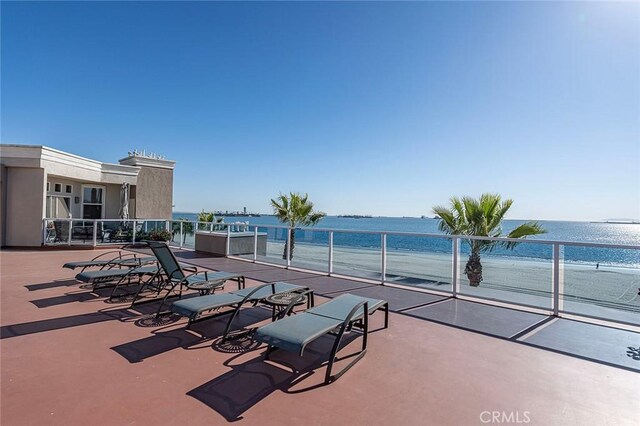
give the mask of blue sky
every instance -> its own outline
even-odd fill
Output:
[[[510,218],[585,220],[612,218],[640,218],[640,3],[465,3],[150,3],[58,3],[2,3],[2,142],[45,145],[103,161],[115,162],[133,148],[158,152],[176,160],[174,202],[177,211],[198,211],[202,209],[269,211],[269,200],[280,192],[307,191],[317,207],[331,214],[365,214],[399,216],[429,215],[433,205],[446,203],[450,196],[498,192],[515,200]]]

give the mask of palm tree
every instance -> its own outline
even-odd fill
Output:
[[[501,195],[486,193],[481,195],[479,199],[468,197],[451,197],[451,207],[437,206],[433,207],[433,212],[440,218],[439,229],[446,234],[459,235],[498,237],[502,236],[502,220],[514,201],[510,199],[501,201]],[[491,251],[499,246],[512,250],[518,243],[514,242],[503,242],[472,239],[474,240],[463,240],[470,245],[471,251],[464,272],[468,279],[471,286],[478,286],[483,279],[480,253]],[[536,222],[528,222],[519,226],[506,235],[507,238],[523,239],[528,236],[542,234],[547,232]]]
[[[312,202],[308,201],[308,194],[301,195],[300,193],[295,193],[291,192],[288,196],[281,194],[275,199],[271,199],[271,204],[273,208],[275,216],[282,222],[288,224],[291,229],[290,234],[290,240],[285,242],[283,254],[283,259],[287,259],[287,250],[289,253],[289,260],[292,260],[295,241],[295,228],[301,226],[311,226],[316,224],[327,215],[323,212],[314,211]]]
[[[197,230],[200,230],[200,222],[211,223],[222,224],[225,218],[216,218],[213,212],[205,212],[203,209],[198,215],[197,219],[198,225]],[[217,225],[211,227],[211,230],[218,230],[222,228],[221,226]]]

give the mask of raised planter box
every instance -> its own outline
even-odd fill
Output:
[[[210,253],[219,256],[226,256],[226,251],[227,239],[228,235],[227,232],[215,232],[198,231],[195,235],[195,250]],[[230,238],[229,255],[252,255],[254,251],[254,232],[233,232],[229,234]],[[267,233],[258,233],[257,255],[266,256],[267,240]]]

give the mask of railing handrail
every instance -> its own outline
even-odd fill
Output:
[[[305,231],[359,234],[378,235],[383,234],[392,235],[435,238],[448,239],[457,238],[463,240],[476,240],[502,242],[510,242],[551,245],[558,244],[567,246],[588,247],[640,250],[640,245],[617,244],[613,243],[585,242],[558,240],[530,239],[521,239],[502,237],[468,236],[464,235],[424,233],[380,230],[381,231],[327,228],[305,227],[297,227],[294,229]],[[219,223],[190,220],[179,220],[171,219],[170,222],[181,222],[223,226],[224,227],[244,224],[250,228],[254,227],[261,228],[281,229],[286,230],[291,227],[284,225],[273,225],[253,224],[240,221],[236,222],[226,222]],[[97,219],[98,222],[153,222],[168,221],[166,219]],[[62,221],[82,221],[93,222],[93,219],[69,218],[44,218],[43,221],[61,220]]]
[[[586,242],[555,240],[525,239],[521,239],[502,237],[469,236],[465,235],[451,234],[420,233],[401,231],[391,231],[383,230],[377,231],[321,228],[309,227],[295,227],[296,230],[323,232],[348,233],[378,235],[382,234],[407,236],[441,238],[450,239],[457,238],[463,240],[480,240],[502,242],[530,243],[552,245],[556,244],[578,246],[626,249],[636,250],[640,250],[640,245],[632,245],[608,243]],[[248,224],[249,227],[284,229],[289,229],[289,226],[277,225],[270,225]]]

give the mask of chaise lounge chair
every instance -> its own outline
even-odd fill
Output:
[[[88,261],[67,262],[62,267],[74,270],[78,268],[82,268],[81,271],[82,272],[89,268],[93,268],[97,267],[101,269],[109,269],[119,267],[136,267],[152,263],[156,261],[156,257],[139,257],[134,253],[124,253],[118,250],[103,253]],[[112,256],[108,258],[104,256],[110,255]],[[113,256],[114,252],[118,255]]]
[[[343,294],[319,306],[307,310],[294,316],[289,316],[259,328],[255,332],[253,337],[256,341],[268,344],[265,356],[267,360],[272,351],[279,348],[302,356],[307,345],[317,339],[328,334],[335,336],[335,341],[329,357],[325,378],[325,384],[335,381],[366,354],[367,346],[368,316],[363,313],[373,314],[377,310],[382,308],[385,313],[385,328],[388,328],[388,301],[366,298],[350,294]],[[332,369],[342,339],[345,332],[351,330],[354,326],[362,329],[362,348],[359,353],[354,354],[355,358],[337,374],[332,375]]]
[[[119,268],[105,269],[90,271],[86,271],[79,273],[75,276],[76,280],[93,285],[91,289],[96,290],[98,286],[103,287],[114,286],[119,287],[123,282],[131,283],[131,279],[136,278],[139,280],[144,276],[150,276],[154,277],[159,274],[160,270],[157,265],[148,265],[146,266],[123,267]]]
[[[197,268],[192,266],[186,266],[178,262],[175,256],[166,243],[154,241],[148,241],[146,242],[153,252],[157,259],[164,273],[163,286],[168,290],[158,309],[158,315],[160,314],[167,299],[172,293],[180,298],[182,297],[183,288],[199,291],[201,295],[213,294],[216,290],[223,287],[225,282],[230,280],[237,282],[239,290],[245,288],[245,277],[241,274],[221,271],[217,272],[198,272]],[[138,297],[136,297],[132,303],[132,308]],[[142,286],[139,291],[138,294],[146,287]],[[185,271],[191,273],[186,275]]]
[[[171,306],[171,313],[180,315],[188,318],[189,320],[187,327],[188,330],[193,323],[227,314],[231,314],[222,337],[222,341],[227,340],[231,331],[232,324],[242,307],[246,304],[251,304],[255,305],[270,296],[278,294],[299,292],[301,297],[309,293],[309,288],[304,286],[296,285],[284,282],[275,282],[260,285],[252,288],[245,288],[234,292],[210,295],[191,298],[174,302]],[[290,313],[292,308],[297,304],[298,300],[295,298],[283,312],[287,314]],[[232,309],[221,312],[219,310],[227,307]],[[204,315],[213,311],[217,311],[211,315]],[[313,299],[310,295],[309,299],[312,304]]]

